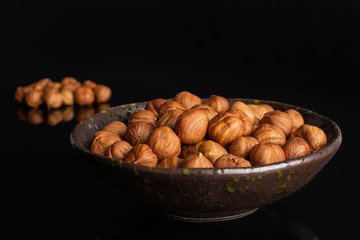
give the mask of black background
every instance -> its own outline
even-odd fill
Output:
[[[2,149],[1,188],[0,196],[6,202],[1,205],[0,224],[0,235],[7,239],[34,236],[50,239],[114,239],[122,237],[133,237],[143,232],[150,236],[180,238],[191,236],[256,238],[275,237],[279,239],[335,239],[356,235],[359,206],[357,142],[357,82],[359,78],[360,9],[358,1],[343,0],[281,1],[248,0],[242,1],[105,1],[100,2],[32,1],[12,1],[1,8],[1,69],[0,73],[3,129],[6,139]],[[108,186],[97,178],[70,148],[69,133],[78,121],[62,122],[53,127],[45,122],[34,126],[18,117],[18,106],[13,97],[16,86],[29,84],[44,77],[59,81],[66,76],[72,76],[81,81],[88,79],[109,85],[113,91],[113,96],[109,102],[112,106],[149,100],[159,97],[170,98],[183,89],[202,97],[214,94],[230,97],[253,98],[280,101],[311,109],[334,120],[341,128],[344,139],[340,150],[318,176],[301,190],[243,220],[214,224],[192,224],[169,220],[158,211],[134,202],[130,198]]]

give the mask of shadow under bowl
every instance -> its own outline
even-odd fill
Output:
[[[93,140],[95,133],[100,130],[107,124],[113,121],[118,120],[126,122],[129,115],[137,109],[144,109],[147,102],[136,103],[117,106],[98,113],[76,125],[72,131],[70,137],[72,146],[86,161],[97,174],[103,179],[120,190],[142,201],[162,210],[170,217],[188,221],[218,221],[234,219],[250,214],[260,207],[264,206],[279,200],[298,190],[311,180],[335,154],[341,145],[342,137],[341,131],[335,122],[310,110],[303,108],[273,101],[249,99],[228,98],[230,105],[235,101],[241,101],[247,104],[268,104],[277,110],[295,109],[301,113],[306,123],[320,127],[327,135],[327,146],[319,151],[302,157],[264,166],[257,166],[249,168],[214,168],[190,169],[182,168],[174,169],[146,167],[112,159],[92,153],[89,149]]]

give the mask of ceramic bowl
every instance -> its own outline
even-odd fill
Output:
[[[335,122],[308,109],[272,101],[248,99],[235,99],[228,99],[229,103],[240,100],[248,104],[270,104],[274,109],[285,110],[291,108],[300,112],[303,116],[306,123],[320,127],[326,133],[328,141],[327,146],[320,151],[298,158],[264,166],[259,166],[248,168],[238,168],[188,169],[180,168],[176,169],[156,168],[151,168],[120,161],[114,161],[109,158],[95,154],[89,151],[95,133],[100,130],[107,124],[115,120],[127,121],[128,116],[137,109],[144,109],[146,102],[136,103],[117,106],[98,113],[76,125],[72,131],[70,138],[72,146],[101,177],[120,190],[165,212],[168,216],[189,221],[214,221],[227,220],[241,217],[251,213],[260,207],[264,206],[279,200],[298,190],[311,180],[325,165],[334,155],[340,146],[342,139],[341,131]]]

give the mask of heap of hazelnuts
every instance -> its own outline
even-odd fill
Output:
[[[106,102],[111,98],[112,91],[109,87],[103,84],[98,84],[90,80],[86,80],[82,83],[73,77],[65,77],[59,82],[55,82],[48,78],[45,78],[26,86],[17,86],[14,98],[20,103],[24,103],[33,108],[38,108],[43,103],[49,108],[55,109],[65,105],[74,105],[75,103],[81,106],[90,106],[95,102],[101,103]]]
[[[95,134],[90,150],[95,153],[109,157],[116,161],[123,161],[151,167],[172,168],[223,168],[260,166],[301,157],[324,148],[327,142],[327,137],[323,130],[313,125],[305,124],[302,116],[296,109],[288,109],[284,111],[276,110],[268,104],[246,104],[240,101],[235,101],[230,105],[227,99],[221,96],[213,95],[204,101],[197,96],[187,91],[181,91],[173,99],[169,100],[158,98],[147,103],[145,109],[138,109],[131,114],[126,123],[119,121],[113,121]]]

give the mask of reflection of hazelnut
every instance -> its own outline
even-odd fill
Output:
[[[105,102],[107,102],[111,97],[112,93],[111,89],[107,86],[102,84],[97,84],[95,88],[93,89],[95,96],[96,101],[100,103]]]
[[[77,88],[74,94],[74,98],[76,103],[81,106],[89,106],[93,104],[95,100],[95,96],[91,88],[80,86],[82,87]]]

